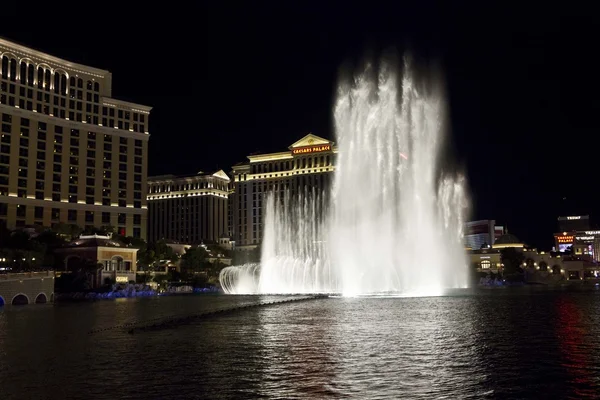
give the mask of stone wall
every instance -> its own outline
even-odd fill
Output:
[[[28,305],[36,303],[36,298],[39,302],[43,302],[45,296],[45,302],[53,302],[54,296],[54,271],[47,271],[45,272],[19,273],[17,274],[0,274],[0,304],[4,303],[6,305],[11,304],[17,296],[22,295],[26,297]]]

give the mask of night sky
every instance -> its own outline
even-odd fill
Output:
[[[365,2],[354,8],[349,1],[337,6],[288,2],[240,7],[218,1],[193,7],[175,2],[147,3],[104,6],[104,1],[91,10],[61,4],[58,15],[51,6],[39,13],[4,5],[0,36],[75,62],[109,70],[113,73],[113,97],[151,106],[149,174],[185,174],[229,168],[253,152],[281,151],[308,132],[333,139],[331,111],[339,67],[394,46],[400,53],[408,47],[424,60],[439,60],[444,71],[449,93],[453,147],[468,175],[473,201],[473,219],[495,219],[527,243],[546,249],[552,245],[557,216],[590,213],[592,221],[600,222],[600,204],[596,199],[599,170],[597,158],[600,113],[597,15],[589,9],[575,8],[575,1],[552,10],[547,2],[534,6],[502,2],[495,6],[481,3],[416,1],[409,4]]]

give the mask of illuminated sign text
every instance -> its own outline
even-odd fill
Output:
[[[568,216],[567,219],[570,220],[577,220],[581,219],[581,216]]]
[[[296,148],[292,150],[292,154],[296,155],[299,154],[315,153],[327,151],[331,151],[331,147],[330,143],[325,145],[308,146],[304,147]]]
[[[557,236],[557,239],[558,243],[569,243],[567,244],[573,243],[574,237],[575,236],[569,235],[565,236]]]

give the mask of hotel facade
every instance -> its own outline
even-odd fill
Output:
[[[148,218],[148,241],[153,242],[163,239],[188,244],[213,243],[228,244],[230,235],[229,226],[229,208],[230,178],[224,171],[220,170],[212,174],[199,173],[196,175],[184,176],[165,175],[148,178],[149,191],[147,196],[149,209]]]
[[[268,193],[276,193],[283,194],[286,190],[293,194],[298,193],[309,188],[313,188],[318,191],[322,191],[330,186],[333,175],[337,149],[332,141],[317,136],[310,133],[291,145],[286,151],[266,154],[255,154],[247,156],[248,161],[234,165],[232,171],[234,183],[234,190],[230,197],[230,218],[232,229],[231,235],[237,250],[251,250],[260,244],[263,233],[263,221],[266,203],[265,198]]]
[[[77,224],[83,228],[97,226],[112,225],[123,235],[146,238],[146,191],[148,142],[149,136],[148,123],[150,107],[111,98],[111,72],[77,64],[5,40],[0,38],[0,112],[1,118],[0,147],[0,223],[12,228],[33,225],[51,226],[58,223]]]

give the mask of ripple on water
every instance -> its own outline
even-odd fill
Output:
[[[176,297],[118,303],[106,302],[92,304],[59,306],[29,311],[5,309],[0,314],[0,385],[3,399],[38,398],[104,398],[107,393],[123,398],[401,398],[421,399],[442,398],[594,398],[600,390],[600,297],[596,292],[535,292],[517,291],[513,293],[421,298],[335,298],[251,308],[225,314],[188,326],[133,335],[117,330],[87,336],[88,330],[162,316],[188,314],[266,300],[258,297],[232,296]]]

